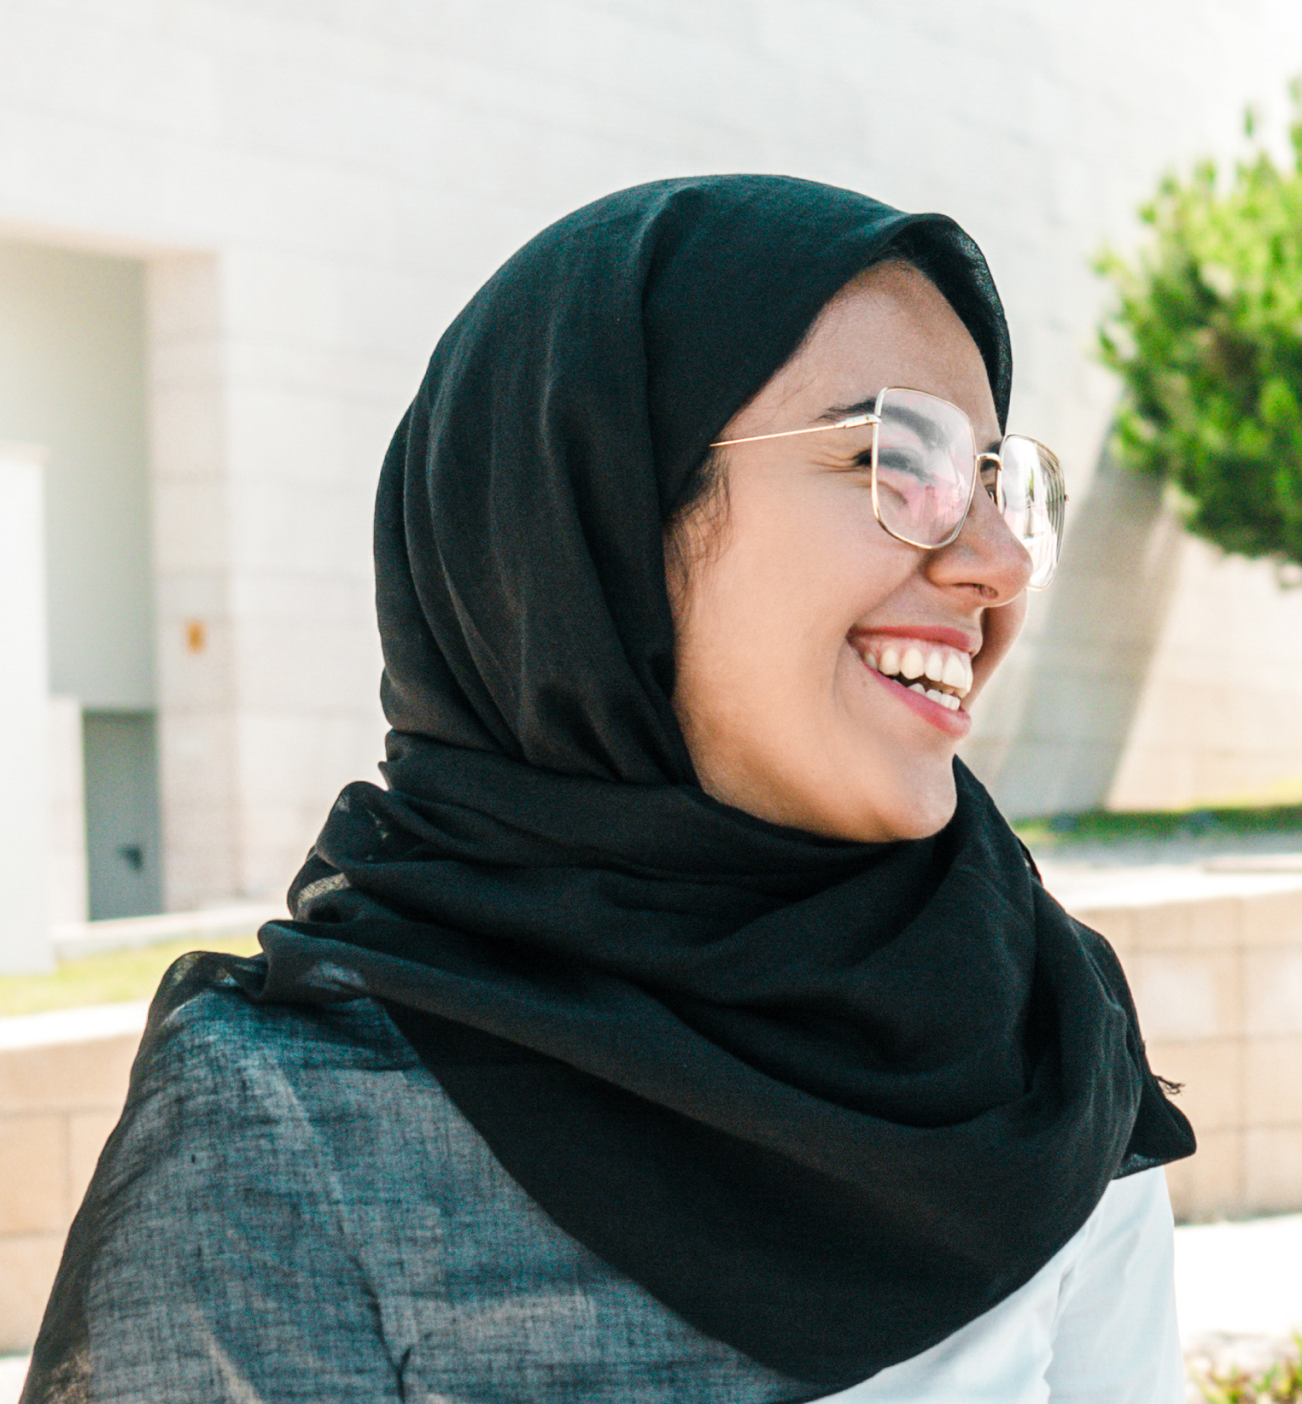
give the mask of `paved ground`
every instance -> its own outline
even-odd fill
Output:
[[[1190,1360],[1257,1371],[1288,1350],[1296,1350],[1295,1335],[1302,1333],[1302,1213],[1243,1222],[1185,1226],[1176,1232],[1176,1274],[1182,1338]]]
[[[1293,1332],[1302,1332],[1302,1214],[1235,1223],[1183,1226],[1176,1230],[1176,1277],[1183,1340],[1189,1353],[1200,1358],[1212,1357],[1224,1366],[1232,1362],[1254,1369],[1288,1346]],[[26,1363],[24,1359],[0,1359],[0,1404],[16,1404]]]
[[[0,1358],[0,1404],[17,1404],[26,1372],[27,1359],[18,1357]]]

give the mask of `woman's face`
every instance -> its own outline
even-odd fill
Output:
[[[1012,645],[1024,617],[1030,557],[980,489],[958,538],[948,547],[928,552],[893,539],[873,518],[869,472],[857,463],[864,432],[841,430],[736,446],[723,450],[726,497],[716,526],[708,507],[676,528],[686,574],[669,582],[676,627],[676,710],[703,788],[716,798],[772,822],[839,839],[877,841],[928,836],[947,824],[957,803],[951,761],[970,724],[970,705]],[[984,364],[968,331],[935,286],[911,266],[889,262],[864,272],[825,307],[802,348],[726,426],[725,440],[812,426],[893,386],[927,391],[964,409],[975,428],[978,452],[997,446],[1001,434]],[[868,665],[892,650],[903,660],[910,647],[950,665],[950,680],[969,662],[972,682],[958,711],[936,703]]]

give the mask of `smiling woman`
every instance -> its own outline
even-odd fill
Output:
[[[1016,638],[1028,586],[1046,584],[1058,552],[1062,485],[1048,450],[1003,434],[1011,363],[1004,315],[981,253],[953,222],[796,179],[736,176],[661,182],[614,194],[542,231],[483,287],[442,338],[382,470],[376,513],[377,594],[389,735],[385,790],[359,782],[343,791],[257,958],[187,956],[170,971],[155,1002],[125,1111],[73,1229],[26,1388],[34,1401],[447,1401],[451,1404],[605,1404],[1108,1400],[1110,1404],[1175,1404],[1182,1396],[1171,1292],[1171,1220],[1160,1165],[1192,1151],[1192,1135],[1148,1068],[1124,976],[1105,942],[1062,912],[956,749],[981,690]]]

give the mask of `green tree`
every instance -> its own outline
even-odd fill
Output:
[[[1293,167],[1280,168],[1261,147],[1223,182],[1211,160],[1198,165],[1187,183],[1169,175],[1140,213],[1155,235],[1132,263],[1107,250],[1095,265],[1119,293],[1119,302],[1099,330],[1100,358],[1123,378],[1124,390],[1113,442],[1121,461],[1178,487],[1189,530],[1227,551],[1302,566],[1302,86],[1294,82]],[[1245,131],[1253,136],[1251,113]]]

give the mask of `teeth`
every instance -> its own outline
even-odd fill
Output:
[[[912,683],[908,689],[909,691],[924,695],[926,695],[927,690],[923,687],[921,683]]]
[[[967,692],[971,686],[971,674],[970,661],[966,655],[952,652],[946,658],[940,679],[945,685],[963,693]]]
[[[888,677],[897,676],[907,684],[924,679],[910,690],[923,692],[950,710],[958,710],[962,699],[971,690],[973,679],[971,659],[967,653],[947,648],[933,647],[919,643],[905,643],[902,656],[899,645],[891,643],[881,645],[880,655],[870,652],[864,655],[865,665]],[[941,685],[947,691],[925,687],[925,681]]]

